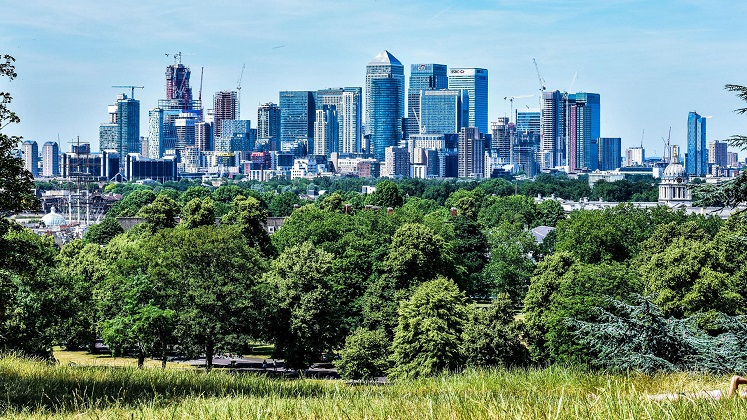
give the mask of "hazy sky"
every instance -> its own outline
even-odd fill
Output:
[[[61,139],[63,151],[76,136],[98,148],[98,125],[107,120],[107,108],[121,91],[111,85],[142,85],[134,94],[141,102],[141,135],[147,135],[147,113],[165,94],[165,67],[173,61],[173,53],[183,52],[183,63],[191,68],[193,95],[198,95],[200,71],[204,66],[203,101],[210,103],[216,90],[235,89],[244,63],[241,114],[256,127],[256,108],[261,102],[278,102],[279,90],[315,90],[328,87],[365,85],[365,64],[386,48],[404,64],[407,78],[412,63],[439,63],[454,67],[483,67],[489,69],[489,121],[510,113],[505,96],[537,94],[539,85],[532,58],[536,58],[548,89],[594,92],[601,94],[601,135],[622,138],[623,148],[640,144],[643,129],[647,155],[661,155],[670,125],[673,144],[685,145],[688,110],[712,117],[707,125],[708,140],[724,139],[733,134],[747,134],[747,116],[736,115],[732,110],[743,105],[732,93],[722,90],[725,83],[747,84],[747,2],[731,0],[686,1],[582,0],[547,1],[353,0],[141,1],[113,2],[75,0],[41,1],[6,0],[0,10],[0,53],[14,55],[19,76],[14,82],[0,81],[0,90],[9,90],[15,98],[11,106],[23,122],[5,130],[39,142]],[[537,97],[515,100],[515,107],[538,106]],[[570,89],[575,72],[579,76]]]

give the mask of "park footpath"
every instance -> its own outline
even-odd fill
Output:
[[[284,378],[298,378],[339,379],[340,377],[333,365],[330,363],[322,363],[312,364],[308,369],[298,370],[285,368],[283,360],[225,356],[217,356],[213,358],[213,369],[224,369],[234,373],[245,373],[260,374],[273,377]],[[206,365],[206,358],[199,358],[178,362],[204,369]]]

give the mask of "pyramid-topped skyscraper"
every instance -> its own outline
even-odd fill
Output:
[[[366,71],[366,91],[365,120],[366,132],[371,134],[371,150],[378,159],[383,160],[383,151],[385,147],[397,144],[400,136],[402,120],[404,116],[405,94],[405,84],[404,67],[401,62],[385,49],[367,64]]]

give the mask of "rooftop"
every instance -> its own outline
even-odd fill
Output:
[[[389,52],[386,50],[384,50],[368,63],[368,65],[393,65],[402,66],[402,63],[397,59]]]

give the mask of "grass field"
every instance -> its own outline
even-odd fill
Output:
[[[541,370],[479,371],[414,381],[404,381],[384,386],[368,385],[351,386],[342,381],[302,380],[282,380],[217,371],[208,374],[198,370],[168,369],[136,369],[131,367],[50,365],[7,356],[0,358],[0,415],[11,418],[207,418],[230,419],[261,418],[297,419],[363,418],[374,419],[399,418],[466,419],[481,418],[554,419],[609,419],[627,418],[726,419],[747,418],[747,400],[735,399],[710,400],[706,399],[655,402],[642,398],[645,394],[665,392],[693,392],[701,390],[720,389],[726,393],[728,377],[690,374],[658,375],[654,376],[587,373],[577,369],[555,368]]]

